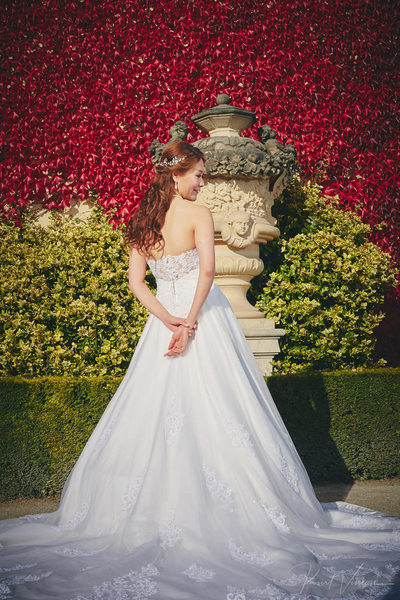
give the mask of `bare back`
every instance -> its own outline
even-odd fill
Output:
[[[178,197],[173,197],[169,208],[166,214],[164,223],[161,232],[165,241],[165,245],[163,249],[158,248],[151,251],[151,258],[157,260],[163,256],[170,255],[177,255],[195,247],[195,231],[196,215],[198,215],[199,207],[192,202]]]

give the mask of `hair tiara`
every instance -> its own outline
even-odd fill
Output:
[[[173,158],[169,160],[166,158],[165,158],[157,164],[160,166],[172,167],[174,166],[181,161],[186,159],[187,157],[188,156],[184,156],[178,157],[179,156],[174,156]]]

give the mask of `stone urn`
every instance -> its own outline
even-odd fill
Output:
[[[259,243],[265,243],[278,237],[280,232],[271,213],[272,204],[286,186],[296,159],[295,146],[281,144],[275,140],[276,132],[266,124],[258,128],[258,140],[241,136],[241,132],[256,122],[255,112],[231,105],[229,96],[222,94],[217,97],[217,105],[191,117],[197,127],[209,135],[192,143],[204,152],[207,158],[205,166],[205,186],[200,190],[196,202],[207,206],[213,214],[215,234],[216,270],[215,280],[229,301],[263,374],[271,374],[271,360],[279,351],[279,338],[284,334],[284,330],[275,328],[274,320],[266,318],[248,302],[246,295],[251,279],[263,271],[264,265],[259,256]],[[171,139],[167,143],[186,138],[188,127],[179,120],[170,130]],[[149,148],[153,155],[152,162],[157,163],[164,146],[156,139]]]

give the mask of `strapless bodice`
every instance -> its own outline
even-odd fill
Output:
[[[193,270],[199,267],[199,257],[197,248],[193,248],[176,255],[166,255],[158,259],[148,259],[147,262],[156,280],[175,280],[187,274]]]
[[[163,304],[167,310],[176,316],[180,316],[185,317],[189,311],[192,303],[197,284],[199,273],[199,257],[197,248],[193,248],[176,255],[166,255],[157,260],[151,259],[146,260],[156,280],[157,286],[156,298]]]

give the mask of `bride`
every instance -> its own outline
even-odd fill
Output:
[[[205,159],[200,150],[180,140],[165,147],[153,181],[125,232],[125,240],[130,249],[129,288],[151,312],[124,378],[107,407],[65,483],[57,512],[27,516],[0,522],[0,598],[74,600],[292,600],[389,598],[396,597],[396,575],[400,566],[400,519],[345,502],[320,503],[227,299],[214,282],[214,232],[212,216],[208,208],[194,204],[203,182]],[[156,278],[157,292],[155,297],[144,282],[147,263]]]

